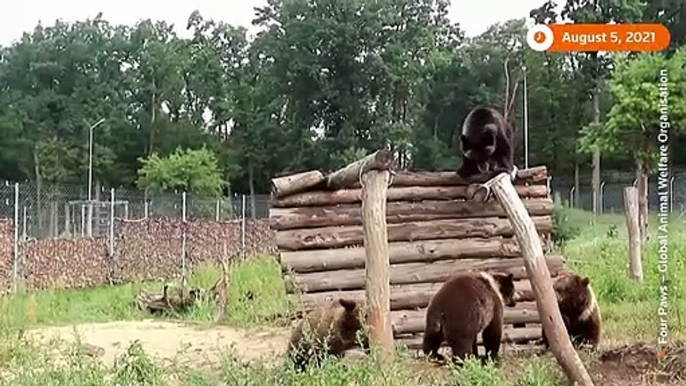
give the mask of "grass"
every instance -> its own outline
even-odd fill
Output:
[[[137,283],[89,289],[41,291],[0,298],[0,385],[72,385],[76,386],[119,385],[185,385],[194,386],[227,385],[424,385],[554,386],[566,384],[551,354],[519,361],[510,359],[500,367],[484,366],[469,361],[464,368],[439,371],[405,359],[408,354],[401,351],[394,363],[383,365],[373,357],[363,361],[327,361],[322,369],[298,375],[287,365],[248,364],[241,362],[233,352],[227,351],[220,368],[210,371],[159,362],[152,359],[134,342],[111,368],[72,349],[56,360],[48,347],[39,347],[23,338],[19,331],[30,326],[140,319],[144,317],[133,304],[133,298],[141,289],[160,288],[160,282]],[[562,251],[571,270],[590,278],[601,308],[604,326],[604,340],[612,342],[642,340],[655,341],[658,326],[657,303],[660,280],[657,238],[653,236],[647,244],[644,259],[645,280],[638,284],[628,277],[626,236],[624,218],[618,215],[601,215],[590,225],[592,218],[588,213],[572,210],[567,213],[569,225],[581,229],[577,236],[566,242]],[[245,327],[277,323],[289,309],[279,265],[272,257],[257,257],[232,267],[229,306],[227,312],[227,324]],[[668,285],[670,289],[670,339],[686,339],[686,262],[680,257],[686,254],[686,233],[681,226],[672,225],[670,232],[670,268]],[[217,280],[219,272],[211,266],[197,268],[190,280],[191,285],[208,288]],[[204,324],[213,320],[215,309],[211,304],[200,304],[186,315],[175,317]],[[613,227],[617,230],[616,235],[608,231]],[[253,294],[253,299],[248,301],[247,293]]]

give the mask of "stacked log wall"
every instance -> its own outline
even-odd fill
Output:
[[[387,214],[390,267],[391,301],[391,319],[396,342],[414,347],[421,342],[426,308],[431,297],[453,273],[471,271],[498,271],[514,274],[522,300],[516,307],[505,311],[505,341],[524,342],[540,337],[540,320],[524,263],[510,223],[503,208],[493,197],[485,202],[469,200],[476,186],[467,184],[452,172],[420,173],[400,172],[394,178],[387,194]],[[321,182],[306,190],[273,197],[269,220],[276,231],[276,243],[289,297],[300,311],[308,311],[318,306],[342,297],[365,300],[365,258],[361,211],[361,191],[358,187],[328,191]],[[544,166],[519,171],[515,186],[544,241],[552,230],[553,202],[550,198],[547,186],[547,171]],[[552,277],[565,271],[563,256],[550,253],[546,258]]]

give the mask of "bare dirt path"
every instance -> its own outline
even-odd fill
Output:
[[[115,358],[124,353],[131,343],[138,340],[146,353],[159,360],[165,361],[175,361],[181,364],[215,367],[220,364],[223,354],[233,345],[237,356],[246,361],[274,362],[281,358],[286,348],[290,331],[286,329],[270,328],[261,328],[253,330],[243,330],[221,326],[208,327],[183,323],[153,320],[82,324],[70,326],[48,327],[27,331],[27,335],[39,342],[45,343],[54,342],[72,343],[76,341],[76,332],[81,342],[97,346],[104,349],[103,362],[108,365],[112,364]]]

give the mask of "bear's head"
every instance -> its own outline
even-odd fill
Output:
[[[491,275],[493,279],[498,286],[504,304],[509,307],[513,307],[516,306],[516,302],[517,296],[515,289],[514,282],[514,277],[512,273],[507,274],[501,273],[492,273]]]
[[[474,131],[461,135],[461,150],[465,156],[479,164],[484,164],[488,161],[495,151],[496,147],[497,126],[493,124],[485,124],[479,132]]]
[[[366,316],[365,309],[362,303],[354,300],[342,298],[337,301],[343,309],[340,319],[341,325],[345,326],[345,329],[357,331],[362,327]]]
[[[591,291],[589,278],[585,278],[578,275],[571,274],[559,277],[554,283],[553,286],[557,299],[560,311],[571,316],[579,316],[593,306],[594,299]]]

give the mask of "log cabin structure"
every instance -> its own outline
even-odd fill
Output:
[[[432,296],[452,273],[468,271],[499,271],[514,274],[521,299],[515,308],[505,308],[503,342],[518,344],[538,340],[541,336],[540,318],[523,259],[506,212],[493,196],[484,202],[471,199],[478,184],[486,181],[486,177],[477,179],[470,184],[458,177],[455,172],[397,172],[392,178],[387,192],[386,203],[390,288],[390,316],[395,344],[419,349],[425,322],[425,310]],[[317,170],[272,179],[271,227],[275,230],[280,264],[286,280],[287,292],[299,311],[308,311],[320,304],[342,297],[365,301],[365,254],[361,204],[361,190],[359,182],[344,184],[340,182],[340,171],[326,175]],[[551,252],[549,237],[553,228],[553,205],[548,186],[548,173],[545,165],[518,171],[514,186],[531,217],[545,247],[545,258],[552,278],[565,271],[563,256]]]

